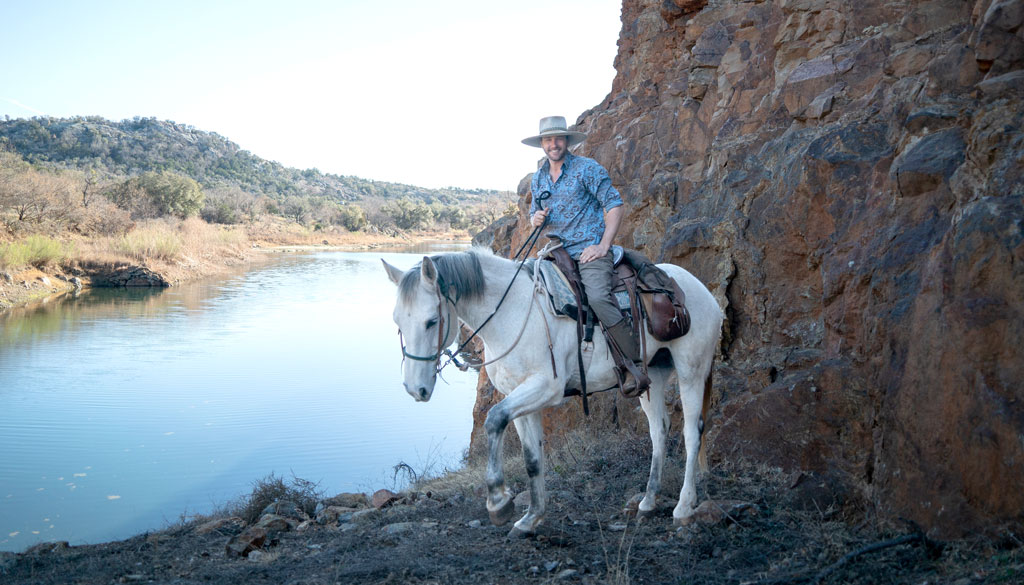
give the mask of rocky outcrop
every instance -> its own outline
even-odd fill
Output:
[[[167,287],[171,285],[164,276],[144,266],[126,265],[116,265],[118,266],[99,267],[90,271],[91,282],[92,286],[101,287]]]
[[[742,457],[821,477],[842,499],[867,504],[884,517],[907,517],[939,535],[954,536],[1024,520],[1024,238],[1024,137],[1024,4],[1018,0],[926,0],[917,2],[812,0],[738,1],[625,0],[614,85],[606,101],[581,116],[576,126],[590,135],[580,151],[604,163],[626,202],[627,218],[619,240],[657,260],[682,264],[705,281],[728,316],[714,392],[714,416],[709,437],[715,459]],[[520,186],[522,213],[511,247],[516,248],[526,232],[527,184]]]

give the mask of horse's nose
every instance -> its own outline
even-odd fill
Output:
[[[406,383],[402,383],[408,393],[417,401],[427,401],[429,398],[429,392],[427,388],[423,386],[413,389]]]

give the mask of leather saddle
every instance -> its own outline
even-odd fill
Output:
[[[684,335],[689,330],[690,318],[685,306],[685,297],[675,281],[638,252],[625,250],[619,246],[613,246],[613,263],[615,270],[612,292],[618,302],[620,310],[631,325],[635,338],[641,340],[641,355],[646,353],[646,336],[640,334],[641,322],[646,322],[648,330],[656,339],[667,341]],[[593,312],[589,310],[577,264],[563,248],[557,247],[546,257],[552,262],[542,261],[538,268],[556,313],[575,320],[577,325],[577,355],[581,389],[565,389],[565,396],[580,394],[585,415],[589,414],[587,385],[582,354],[582,343],[592,341],[595,320]],[[636,364],[624,356],[606,332],[610,350],[615,358],[618,385],[627,397],[635,397],[645,390],[639,381],[649,384],[646,363]],[[636,382],[628,392],[624,382],[627,369]]]
[[[618,302],[621,314],[635,324],[643,322],[652,336],[661,341],[669,341],[684,335],[689,331],[690,317],[685,305],[685,296],[674,280],[640,253],[614,245],[612,249],[615,272],[612,292]],[[595,322],[592,312],[587,309],[587,301],[576,263],[563,248],[555,248],[549,262],[542,262],[539,271],[556,314],[584,323],[585,332],[584,341],[591,341]]]

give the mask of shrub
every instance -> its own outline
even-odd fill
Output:
[[[28,264],[27,248],[21,242],[11,242],[13,243],[0,244],[0,268],[6,269],[24,266]]]
[[[14,242],[6,244],[0,244],[0,267],[7,268],[12,268],[30,265],[40,268],[48,265],[60,263],[67,255],[65,247],[61,242],[41,235],[31,235],[19,242]]]
[[[288,501],[293,502],[297,505],[308,515],[312,516],[318,503],[323,498],[323,493],[318,484],[293,476],[290,482],[286,482],[283,477],[278,477],[272,473],[264,478],[254,481],[252,490],[248,497],[242,498],[231,510],[232,514],[240,517],[248,523],[253,523],[257,521],[266,507],[278,501]]]

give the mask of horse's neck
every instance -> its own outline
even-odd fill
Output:
[[[485,283],[484,293],[470,301],[459,301],[457,308],[458,317],[471,329],[476,330],[493,314],[491,320],[478,335],[486,341],[489,337],[508,334],[504,323],[514,321],[518,327],[525,318],[533,285],[532,274],[525,267],[520,271],[503,302],[501,298],[516,272],[517,264],[498,257],[482,256],[480,260]],[[501,300],[501,305],[499,310],[498,305]]]

